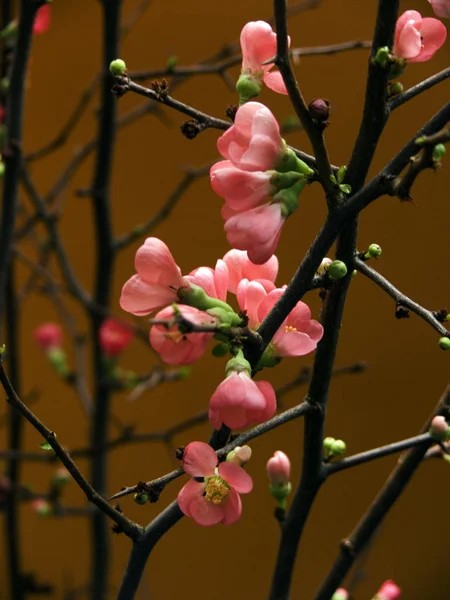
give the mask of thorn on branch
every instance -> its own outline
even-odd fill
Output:
[[[401,302],[397,302],[396,307],[395,313],[395,317],[398,319],[402,319],[409,318],[410,314],[409,313],[409,309],[402,304]]]

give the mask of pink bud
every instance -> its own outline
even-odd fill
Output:
[[[133,334],[129,327],[111,318],[104,321],[99,330],[99,338],[101,350],[106,356],[115,357],[122,353],[131,341]]]
[[[343,588],[338,588],[333,595],[331,599],[332,600],[348,600],[349,598],[349,593]]]
[[[37,327],[34,331],[34,337],[36,342],[42,349],[47,350],[54,348],[59,348],[62,344],[62,331],[59,325],[53,322],[47,322],[49,323],[44,323]]]
[[[446,437],[448,429],[448,424],[446,420],[443,416],[436,416],[432,419],[429,431],[431,437],[436,440],[444,440]]]
[[[242,279],[246,279],[250,281],[257,281],[262,284],[267,292],[274,288],[273,283],[278,275],[278,260],[274,254],[266,263],[256,265],[251,262],[246,251],[233,249],[226,253],[223,259],[227,266],[229,271],[229,280],[228,287],[229,291],[235,294],[239,283]]]
[[[45,4],[39,8],[36,14],[34,23],[33,28],[33,34],[40,34],[44,33],[49,29],[51,20],[51,8],[49,4]]]
[[[274,484],[288,483],[290,479],[290,472],[291,466],[290,461],[288,457],[284,452],[280,451],[276,451],[271,459],[268,460],[266,467],[268,477],[270,482]]]
[[[393,51],[396,56],[408,59],[409,62],[423,62],[429,60],[442,45],[445,41],[447,33],[445,26],[439,20],[432,18],[423,18],[419,12],[412,10],[408,10],[400,16],[396,23],[395,34],[395,41]]]
[[[430,3],[436,16],[446,18],[450,18],[450,0],[428,0]]]
[[[382,585],[378,591],[375,597],[376,600],[396,600],[400,597],[401,593],[401,589],[395,584],[393,580],[386,580]]]

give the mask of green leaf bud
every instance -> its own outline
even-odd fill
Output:
[[[345,277],[347,273],[347,268],[344,262],[338,260],[334,260],[329,266],[327,272],[329,276],[332,280],[337,280],[341,279]]]
[[[116,77],[122,76],[127,72],[127,68],[126,64],[123,60],[118,58],[118,59],[113,60],[110,64],[109,68],[112,75]]]

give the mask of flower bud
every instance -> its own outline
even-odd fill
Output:
[[[0,179],[2,179],[4,175],[6,167],[4,162],[0,160]]]
[[[142,505],[146,504],[148,502],[149,498],[148,494],[142,493],[135,493],[133,497],[134,500],[137,504]]]
[[[330,113],[330,103],[328,100],[321,98],[316,98],[309,103],[308,108],[309,113],[312,119],[318,123],[325,124],[329,117]]]
[[[327,272],[329,276],[332,280],[339,280],[345,277],[347,273],[347,268],[344,262],[338,260],[334,260],[329,266]]]
[[[116,357],[122,353],[132,340],[133,334],[129,327],[111,318],[107,318],[102,324],[99,330],[99,339],[100,347],[104,355],[110,357]]]
[[[333,456],[341,456],[345,454],[346,450],[346,443],[342,440],[338,439],[337,441],[336,439],[332,445],[330,452]]]
[[[444,441],[447,437],[447,433],[449,428],[446,419],[442,416],[436,416],[432,419],[429,430],[429,433],[432,439],[436,441]]]
[[[376,64],[382,68],[386,68],[387,67],[389,63],[390,53],[388,46],[384,46],[377,49],[377,50],[374,61]]]
[[[380,255],[381,257],[382,251],[381,247],[377,244],[371,244],[368,249],[365,256],[367,258],[379,258]]]
[[[335,591],[335,592],[332,597],[331,600],[348,600],[349,598],[349,593],[344,588],[340,588]]]
[[[446,350],[450,349],[450,338],[446,336],[439,338],[439,346],[442,348],[440,349]]]
[[[255,97],[258,96],[261,91],[263,85],[261,80],[254,77],[252,75],[243,73],[239,78],[236,85],[236,90],[239,95],[239,104],[241,105]]]
[[[65,485],[69,482],[71,478],[70,474],[67,470],[66,468],[62,467],[56,470],[53,475],[52,480],[53,484],[59,487]]]
[[[31,506],[33,510],[38,516],[43,517],[47,517],[52,515],[53,511],[51,506],[46,500],[42,499],[36,499],[31,502]]]
[[[275,485],[279,484],[288,483],[290,478],[290,471],[291,467],[289,458],[284,452],[280,451],[276,451],[273,456],[267,463],[266,468],[268,477],[270,482]]]
[[[325,437],[323,441],[323,449],[326,454],[328,454],[336,440],[332,437]]]
[[[44,323],[36,328],[34,331],[34,337],[36,342],[42,349],[47,350],[53,348],[57,348],[61,347],[62,343],[62,331],[59,325],[52,322],[47,322],[49,323]]]
[[[438,144],[434,147],[433,152],[433,158],[435,161],[439,161],[445,156],[446,152],[446,148],[444,144]]]
[[[403,92],[404,87],[399,81],[392,83],[389,88],[389,96],[392,97],[398,95]]]
[[[321,263],[317,270],[317,274],[320,275],[324,275],[333,261],[329,258],[325,257],[326,258],[323,258]]]
[[[236,464],[239,466],[243,466],[250,460],[252,453],[251,448],[247,445],[242,447],[238,446],[227,455],[226,461]]]
[[[121,76],[125,74],[127,70],[126,63],[121,59],[116,59],[111,62],[109,67],[110,71],[113,76],[117,77]]]
[[[373,600],[396,600],[400,597],[401,593],[401,589],[395,584],[393,580],[386,580],[382,585],[375,596],[374,596]]]

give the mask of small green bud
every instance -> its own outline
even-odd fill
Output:
[[[404,87],[403,86],[400,82],[395,82],[390,85],[389,90],[389,96],[392,97],[398,95],[403,92]]]
[[[177,65],[178,63],[178,57],[174,55],[170,56],[169,56],[166,63],[167,68],[169,71],[173,71]]]
[[[347,171],[347,167],[344,165],[340,167],[339,168],[337,172],[337,182],[340,184],[342,184],[344,180]]]
[[[450,348],[450,338],[445,336],[439,339],[439,346],[444,350],[449,350]]]
[[[384,46],[377,49],[376,55],[374,60],[376,64],[382,68],[387,68],[389,61],[390,52],[388,46]]]
[[[5,171],[5,165],[3,161],[0,161],[0,179],[3,178]]]
[[[148,502],[149,498],[148,494],[144,493],[135,493],[133,497],[134,500],[137,504],[142,505],[146,504]]]
[[[345,454],[346,450],[346,445],[344,441],[339,439],[334,441],[330,450],[330,454],[334,456],[341,456]]]
[[[351,275],[352,279],[357,275],[358,272],[355,268],[355,270],[353,270]]]
[[[433,158],[435,161],[439,161],[445,156],[446,152],[446,148],[444,144],[438,144],[434,147],[433,152]]]
[[[236,85],[236,90],[239,95],[239,104],[241,105],[252,99],[259,95],[262,89],[263,85],[261,79],[256,78],[249,74],[242,73],[239,78]]]
[[[323,448],[326,453],[328,453],[331,449],[336,440],[332,437],[325,437],[323,441]]]
[[[62,377],[66,377],[69,373],[67,362],[67,356],[65,352],[62,348],[56,347],[51,347],[46,353],[47,358],[50,363],[57,373]]]
[[[349,596],[348,592],[344,589],[343,588],[339,588],[333,595],[331,599],[332,600],[349,600]]]
[[[313,176],[314,172],[305,162],[298,158],[293,150],[287,147],[286,143],[284,142],[284,150],[279,161],[275,166],[275,170],[279,172],[286,173],[292,171],[297,172],[304,175],[309,178]]]
[[[445,452],[442,456],[443,459],[448,463],[450,463],[450,455],[446,453]]]
[[[231,306],[224,302],[215,298],[208,296],[204,290],[200,286],[190,283],[188,286],[179,288],[178,291],[178,296],[183,302],[200,310],[207,311],[210,309],[221,308],[235,315],[234,311]],[[237,320],[230,317],[230,325],[238,324],[241,322],[238,318],[238,323],[234,322]]]
[[[126,73],[127,69],[126,63],[121,59],[117,59],[113,60],[110,64],[109,68],[112,75],[116,77],[122,76]]]
[[[347,268],[344,262],[338,260],[334,260],[329,266],[327,272],[329,276],[332,280],[339,280],[345,277],[347,273]]]
[[[381,247],[377,244],[371,244],[368,249],[365,255],[366,258],[379,258],[380,255],[381,257],[382,251]]]

